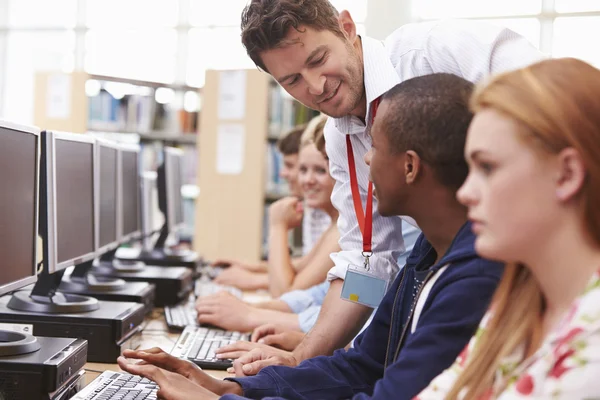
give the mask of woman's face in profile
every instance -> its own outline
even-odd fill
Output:
[[[544,232],[551,232],[558,222],[556,218],[560,212],[560,203],[555,194],[556,169],[552,161],[557,157],[536,149],[525,138],[527,134],[526,128],[514,120],[492,109],[484,109],[476,114],[469,129],[465,150],[465,156],[469,166],[469,174],[465,182],[457,193],[457,199],[469,209],[469,218],[473,223],[473,230],[477,237],[475,245],[477,251],[481,256],[506,262],[524,262],[543,240]]]

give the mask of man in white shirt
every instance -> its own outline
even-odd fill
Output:
[[[336,182],[332,195],[332,202],[339,211],[340,252],[331,255],[336,266],[329,271],[330,287],[316,324],[290,358],[283,359],[256,350],[249,359],[260,360],[260,367],[270,363],[292,365],[316,355],[329,354],[347,344],[356,334],[371,312],[371,308],[339,298],[348,265],[363,265],[362,237],[352,199],[345,135],[350,135],[362,205],[366,202],[369,169],[362,159],[371,146],[369,133],[374,101],[398,83],[413,77],[440,72],[453,73],[475,83],[491,74],[521,67],[543,58],[542,54],[523,38],[510,30],[474,21],[452,21],[412,24],[401,27],[382,42],[371,38],[358,36],[351,15],[346,10],[338,13],[327,0],[252,0],[242,15],[242,41],[249,55],[256,65],[273,76],[288,93],[302,103],[331,117],[325,128],[326,148],[330,161],[330,171]],[[399,269],[396,261],[404,249],[402,228],[408,219],[399,217],[384,218],[378,214],[376,200],[373,200],[373,254],[370,258],[370,267],[375,273],[386,276],[391,284]]]

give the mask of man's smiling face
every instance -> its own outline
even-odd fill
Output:
[[[360,54],[350,39],[338,35],[328,30],[318,31],[310,27],[300,26],[298,30],[291,28],[285,38],[283,46],[262,52],[261,59],[268,71],[290,95],[308,107],[322,112],[330,117],[340,117],[352,114],[361,104],[364,94],[363,66]]]

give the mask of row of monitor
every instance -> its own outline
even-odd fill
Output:
[[[49,132],[0,121],[0,253],[3,259],[0,263],[0,295],[19,289],[36,281],[38,266],[43,263],[46,273],[51,274],[93,259],[141,236],[140,146],[119,144],[80,134]],[[166,148],[158,180],[159,206],[165,217],[164,230],[175,232],[183,223],[181,188],[182,153],[177,149]],[[43,257],[39,257],[40,251],[39,240],[43,242]]]

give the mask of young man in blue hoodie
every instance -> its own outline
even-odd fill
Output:
[[[489,303],[503,270],[501,265],[477,257],[473,246],[475,238],[467,221],[466,209],[458,203],[454,194],[466,177],[468,169],[463,157],[466,132],[472,116],[468,108],[468,100],[472,90],[472,83],[451,74],[436,74],[414,78],[400,83],[383,96],[372,130],[372,148],[365,157],[375,186],[379,212],[384,216],[407,215],[415,219],[423,233],[417,241],[405,267],[386,294],[369,327],[356,339],[354,349],[336,351],[333,356],[322,356],[306,360],[296,367],[269,366],[253,377],[229,378],[224,381],[213,379],[187,362],[178,360],[157,349],[144,352],[126,351],[124,356],[143,360],[148,364],[135,366],[120,357],[119,364],[124,370],[150,378],[161,387],[161,396],[167,399],[211,399],[223,395],[223,399],[278,397],[289,399],[337,399],[342,398],[365,399],[412,399],[436,376],[450,366],[473,334]]]

